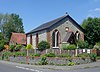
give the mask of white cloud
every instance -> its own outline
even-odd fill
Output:
[[[100,11],[100,8],[95,8],[94,12],[95,11]]]
[[[89,12],[91,12],[100,11],[100,8],[96,8],[94,9],[90,9]]]

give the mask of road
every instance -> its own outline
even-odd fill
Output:
[[[88,67],[80,69],[74,69],[70,70],[62,69],[64,70],[60,69],[46,68],[38,67],[39,66],[33,67],[35,66],[31,67],[30,67],[26,65],[15,64],[5,63],[0,62],[0,72],[100,72],[100,66],[89,68]],[[67,66],[66,67],[67,69]]]

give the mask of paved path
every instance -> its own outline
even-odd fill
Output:
[[[100,61],[94,62],[95,63],[84,64],[72,66],[58,66],[44,65],[43,66],[37,65],[29,65],[23,64],[15,63],[4,61],[0,61],[0,72],[95,72],[93,71],[98,72],[100,72]]]

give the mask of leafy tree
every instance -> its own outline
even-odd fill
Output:
[[[3,33],[5,38],[8,38],[8,41],[10,39],[12,32],[23,33],[24,33],[24,30],[22,20],[19,16],[20,15],[15,14],[11,13],[13,14],[3,14],[5,15],[0,14],[0,29],[2,33]]]
[[[1,52],[4,48],[5,50],[4,46],[6,42],[4,39],[4,37],[2,33],[0,31],[0,50]]]
[[[88,18],[83,21],[82,26],[85,30],[85,34],[87,38],[87,40],[89,44],[95,45],[95,43],[100,41],[100,18],[92,18],[90,17]]]
[[[38,45],[38,50],[42,51],[46,49],[49,49],[50,48],[50,44],[49,43],[45,41],[41,41]]]
[[[78,44],[78,48],[85,49],[83,48],[88,48],[89,45],[88,45],[87,41],[84,41],[80,40],[76,43]]]
[[[28,44],[26,48],[27,50],[27,57],[28,55],[28,50],[32,49],[33,48],[31,44]]]
[[[28,58],[29,54],[28,56],[28,50],[32,49],[33,48],[31,44],[28,44],[26,48],[27,50],[26,62],[28,65]]]

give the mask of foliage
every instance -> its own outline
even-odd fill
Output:
[[[17,46],[16,44],[15,51],[20,51],[20,49],[24,46],[20,44],[18,44]]]
[[[9,51],[14,52],[15,45],[10,45],[9,47]]]
[[[4,44],[2,44],[4,43],[0,44],[0,50],[1,52],[4,48]]]
[[[22,20],[19,16],[20,15],[15,14],[11,13],[13,14],[0,14],[0,29],[2,33],[3,33],[5,38],[9,40],[10,40],[10,39],[12,32],[23,33],[24,33],[24,30]]]
[[[36,57],[40,57],[41,54],[39,53],[33,55]]]
[[[73,44],[71,44],[65,47],[62,48],[65,50],[75,50],[76,48],[77,47]]]
[[[10,52],[2,52],[2,56],[4,54],[6,56],[11,56],[13,54]]]
[[[88,43],[85,41],[80,40],[76,43],[78,44],[78,48],[82,49],[87,48],[88,48]]]
[[[31,44],[28,44],[26,48],[28,50],[33,48]]]
[[[59,57],[67,57],[67,58],[72,56],[68,55],[70,54],[60,54],[56,56]]]
[[[53,53],[48,53],[44,55],[47,57],[53,57],[57,56]]]
[[[76,64],[74,62],[70,62],[69,61],[68,66],[72,66]]]
[[[38,45],[38,50],[41,51],[46,50],[44,49],[49,49],[50,48],[50,44],[49,43],[45,41],[41,41]]]
[[[9,48],[9,46],[8,45],[4,45],[4,47],[7,51]]]
[[[82,26],[85,30],[85,32],[84,32],[87,38],[88,43],[92,45],[95,45],[95,43],[100,41],[100,18],[96,18],[98,17],[94,18],[88,17],[90,18],[85,19],[82,24]]]
[[[100,56],[97,56],[97,60],[100,60]]]
[[[15,52],[14,55],[17,56],[26,56],[26,53],[24,52]]]
[[[42,56],[40,62],[39,63],[40,65],[44,65],[48,64],[47,59],[46,61],[46,56]]]
[[[5,49],[4,46],[6,42],[6,40],[4,40],[4,37],[2,33],[0,31],[0,51],[1,51]]]
[[[67,49],[68,44],[64,43],[62,45],[62,49],[64,50],[68,50]]]
[[[95,46],[94,45],[94,49],[99,50],[100,50],[100,42],[97,42]]]
[[[77,57],[83,57],[81,58],[85,57],[83,58],[88,57],[89,57],[90,54],[86,53],[81,53],[83,54],[78,54]]]
[[[9,56],[13,55],[12,54],[11,52],[2,52],[2,54],[4,57],[4,59],[9,60]]]
[[[96,56],[97,57],[96,53],[92,53],[91,55],[90,53],[90,57],[93,62],[97,61],[96,60]]]

